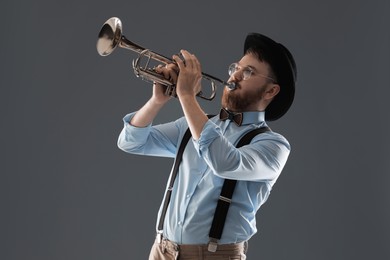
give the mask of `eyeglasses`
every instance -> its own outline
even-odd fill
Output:
[[[231,76],[235,73],[240,70],[242,70],[242,74],[243,80],[248,80],[251,76],[255,74],[259,76],[263,77],[270,80],[274,83],[276,83],[276,80],[270,77],[263,75],[264,74],[255,73],[252,68],[248,67],[240,67],[238,63],[233,63],[229,66],[228,71],[229,76]]]

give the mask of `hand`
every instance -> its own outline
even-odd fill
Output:
[[[186,96],[196,96],[201,90],[201,81],[202,77],[201,66],[199,60],[192,54],[185,50],[182,50],[181,53],[184,58],[184,62],[180,57],[176,55],[173,56],[173,60],[176,62],[180,72],[177,78],[176,88],[176,92],[179,98]]]
[[[168,64],[164,66],[162,65],[157,66],[155,69],[156,72],[164,76],[164,78],[170,81],[174,84],[176,83],[177,79],[177,73],[178,69],[177,65],[172,63],[173,64]],[[163,85],[156,82],[154,82],[153,87],[153,94],[152,99],[158,104],[163,104],[170,100],[171,96],[165,94],[166,89],[167,87]]]

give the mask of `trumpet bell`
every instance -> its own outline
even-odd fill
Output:
[[[106,21],[106,22],[102,27],[98,35],[97,48],[98,53],[102,56],[106,56],[112,53],[119,44],[120,44],[122,36],[122,24],[119,18],[113,17]]]

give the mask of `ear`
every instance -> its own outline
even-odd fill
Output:
[[[280,86],[277,84],[276,84],[273,83],[268,85],[265,92],[264,93],[263,98],[266,100],[272,100],[280,91]]]

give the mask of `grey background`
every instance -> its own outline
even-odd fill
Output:
[[[95,47],[98,31],[105,20],[114,15],[122,18],[125,37],[168,57],[183,48],[195,53],[200,60],[204,71],[221,78],[227,78],[226,67],[241,57],[244,36],[251,31],[261,32],[285,44],[295,56],[299,71],[295,104],[284,118],[269,125],[289,139],[293,149],[289,160],[268,201],[258,213],[258,233],[250,242],[249,259],[390,259],[389,158],[389,76],[390,72],[389,1],[304,1],[274,0],[270,1],[44,1],[5,1],[1,2],[0,132],[1,150],[0,179],[0,259],[73,259],[146,259],[153,241],[155,220],[172,160],[128,155],[116,148],[116,140],[122,125],[121,119],[126,113],[138,109],[151,95],[151,86],[133,76],[130,65],[135,53],[122,49],[105,58],[98,56]],[[165,122],[183,115],[176,99],[163,110],[156,122]],[[206,113],[214,113],[219,109],[220,88],[215,102],[200,101]]]

